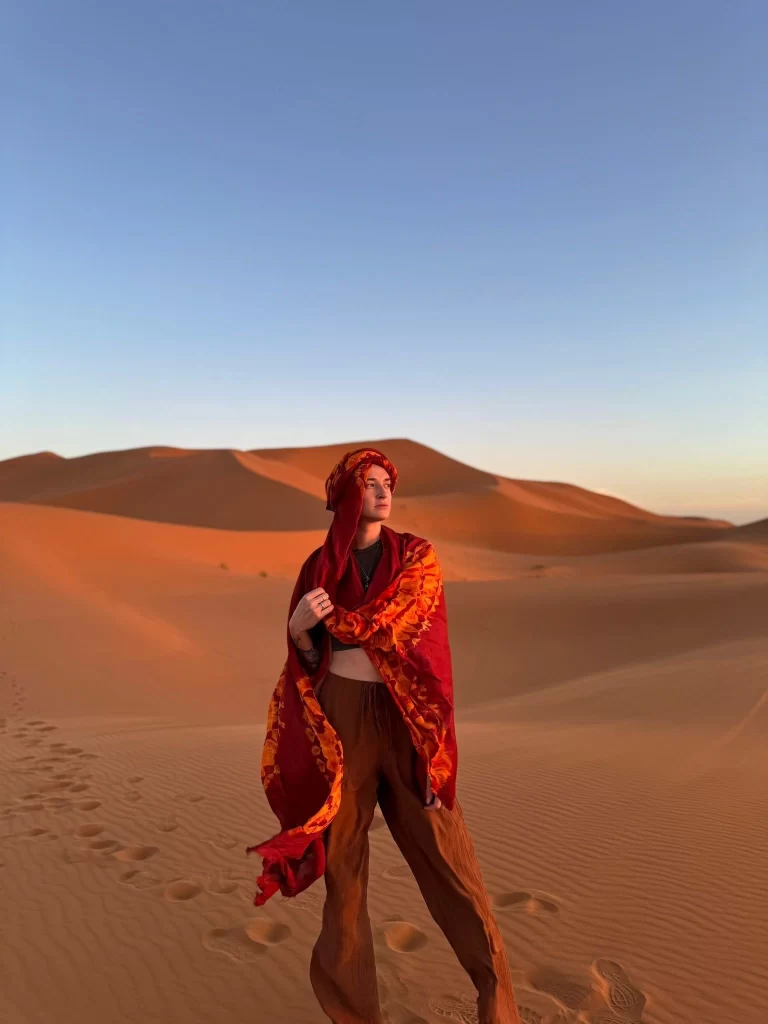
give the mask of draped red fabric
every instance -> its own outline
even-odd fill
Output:
[[[277,891],[292,897],[308,888],[325,871],[324,833],[338,810],[345,759],[339,738],[323,713],[314,690],[326,675],[331,656],[330,635],[362,646],[387,687],[408,728],[418,755],[419,781],[426,792],[426,781],[449,809],[455,800],[457,756],[454,726],[453,682],[442,574],[434,547],[423,538],[381,526],[382,554],[366,593],[351,551],[362,509],[366,474],[374,463],[388,472],[393,493],[397,482],[397,468],[378,449],[362,448],[346,453],[326,480],[327,509],[335,513],[324,544],[309,556],[301,568],[289,605],[288,622],[303,594],[322,586],[335,604],[334,611],[324,619],[323,646],[320,664],[311,675],[301,661],[286,626],[288,656],[270,702],[260,773],[268,801],[282,829],[268,841],[246,848],[246,854],[257,852],[264,861],[254,905],[262,905]]]

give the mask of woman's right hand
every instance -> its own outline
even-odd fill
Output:
[[[310,630],[334,610],[334,606],[324,588],[318,588],[305,594],[298,603],[289,622],[289,628],[292,634]]]

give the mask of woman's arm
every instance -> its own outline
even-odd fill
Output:
[[[288,626],[290,635],[302,663],[312,672],[318,668],[322,655],[322,638],[325,631],[324,618],[332,612],[334,607],[326,591],[322,587],[306,593],[299,601],[290,617]],[[292,600],[292,605],[301,589],[301,578],[297,583]]]
[[[306,649],[301,646],[294,637],[294,642],[301,660],[308,668],[312,670],[316,669],[319,664],[321,656],[321,652],[313,645]]]

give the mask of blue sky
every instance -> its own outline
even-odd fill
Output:
[[[622,496],[654,511],[723,516],[740,523],[768,516],[768,138],[767,5],[761,2],[531,3],[296,3],[28,0],[5,14],[2,315],[0,458],[45,449],[68,455],[154,444],[248,448],[407,436],[481,468],[515,477],[567,481]]]

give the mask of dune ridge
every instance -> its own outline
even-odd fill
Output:
[[[330,467],[347,449],[364,445],[365,441],[307,449],[185,450],[154,447],[100,453],[69,459],[29,456],[0,463],[0,500],[58,506],[154,521],[232,530],[306,530],[327,528],[331,516],[325,508],[324,482]],[[472,468],[410,439],[388,439],[374,443],[390,454],[400,474],[390,522],[394,528],[505,552],[579,554],[672,544],[716,537],[733,525],[724,521],[656,515],[617,499],[568,484],[513,480]]]

